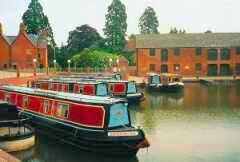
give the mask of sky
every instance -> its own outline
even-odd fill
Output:
[[[127,21],[128,25],[127,35],[139,33],[138,25],[139,19],[147,6],[150,6],[154,8],[157,14],[159,22],[159,29],[160,33],[168,33],[171,27],[176,27],[179,29],[184,29],[189,33],[197,33],[204,32],[207,30],[211,30],[215,32],[240,32],[240,12],[239,8],[240,4],[240,0],[122,0],[126,7],[126,10],[128,17]],[[107,8],[110,4],[112,0],[39,0],[43,7],[45,13],[48,17],[54,33],[55,39],[58,45],[65,44],[67,40],[69,32],[73,30],[78,26],[85,24],[88,24],[97,29],[99,33],[103,36],[103,31],[105,20],[105,16],[107,12]],[[0,0],[0,21],[3,26],[4,34],[9,35],[16,35],[19,29],[19,25],[23,14],[26,10],[30,1],[31,0]]]

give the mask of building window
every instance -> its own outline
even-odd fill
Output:
[[[155,54],[156,50],[153,48],[151,48],[150,51],[150,56],[155,56]]]
[[[230,76],[232,74],[231,69],[229,64],[221,64],[220,67],[220,75],[223,76]]]
[[[174,48],[174,54],[175,56],[179,56],[180,54],[180,48]]]
[[[217,76],[218,74],[218,65],[216,64],[208,64],[208,76]]]
[[[46,100],[45,99],[43,107],[43,111],[44,113],[48,113],[49,111],[49,102],[50,101]]]
[[[196,72],[200,72],[202,69],[202,65],[200,63],[196,63],[198,64],[195,64],[195,70]]]
[[[236,47],[236,54],[239,55],[240,55],[240,47]]]
[[[161,66],[161,73],[168,73],[168,65],[164,65],[166,64],[162,65]]]
[[[167,62],[168,60],[168,49],[162,49],[161,52],[161,61],[163,62]]]
[[[202,48],[199,47],[195,49],[196,51],[196,56],[200,56],[202,53]]]
[[[222,49],[221,50],[221,60],[229,60],[230,58],[230,50],[228,48],[224,48]]]
[[[180,64],[174,64],[174,68],[173,71],[175,72],[179,72],[180,70]]]
[[[213,61],[218,59],[218,53],[217,49],[209,49],[208,52],[208,60],[212,60]]]
[[[56,113],[56,116],[63,118],[66,118],[64,119],[68,118],[69,110],[69,105],[67,104],[59,103],[58,106]]]
[[[28,108],[28,96],[23,96],[23,107],[21,108]]]
[[[235,67],[235,71],[236,75],[240,75],[240,63],[237,63]]]
[[[155,64],[150,64],[149,67],[149,71],[154,72],[155,70]]]

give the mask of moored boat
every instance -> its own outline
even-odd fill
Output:
[[[105,73],[87,73],[89,74],[83,73],[84,74],[78,73],[71,73],[71,75],[63,75],[60,77],[65,77],[69,78],[78,79],[82,78],[83,79],[96,79],[111,80],[121,80],[122,78],[121,74],[119,73],[109,73],[111,74]]]
[[[147,85],[148,89],[153,90],[159,90],[161,92],[175,92],[181,90],[183,87],[184,89],[184,83],[182,81],[182,77],[180,75],[176,74],[165,73],[159,74],[152,73],[148,74],[146,81],[145,81]]]
[[[38,127],[46,129],[48,131],[52,132],[51,134],[56,136],[63,141],[76,146],[84,150],[100,153],[114,155],[135,155],[140,148],[148,147],[149,145],[142,130],[132,126],[127,104],[124,100],[115,98],[90,96],[60,92],[51,91],[29,88],[13,86],[0,86],[0,100],[6,101],[12,105],[16,105],[20,113],[24,116],[31,117],[32,124]]]
[[[40,80],[29,81],[28,83],[28,87],[35,88],[39,88],[39,89],[56,91],[63,92],[73,93],[86,95],[95,96],[107,96],[108,94],[107,84],[103,82],[93,81],[83,81],[85,82],[79,81],[70,80],[58,79],[38,79]]]
[[[51,78],[53,79],[38,80],[34,81],[31,83],[31,87],[36,87],[41,89],[45,89],[57,91],[62,91],[74,93],[79,93],[87,95],[102,96],[106,96],[108,95],[116,98],[120,98],[128,100],[128,102],[138,102],[144,99],[144,95],[143,93],[138,91],[135,81],[115,80],[92,79],[80,78],[60,78]]]

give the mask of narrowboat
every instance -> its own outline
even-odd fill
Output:
[[[145,137],[143,130],[133,127],[128,109],[128,104],[124,101],[125,100],[107,97],[89,96],[79,94],[75,94],[37,89],[14,86],[0,86],[0,100],[6,101],[12,105],[16,105],[21,116],[31,117],[31,123],[35,126],[37,130],[42,128],[46,132],[51,132],[50,134],[64,142],[71,144],[80,148],[80,149],[101,154],[126,156],[131,155],[135,156],[139,149],[142,148],[149,147],[149,143]]]
[[[105,83],[107,86],[107,90],[109,95],[113,97],[118,98],[126,99],[128,102],[133,103],[133,102],[136,103],[141,101],[144,99],[144,95],[143,93],[138,91],[137,86],[135,81],[117,80],[112,80],[94,79],[88,79],[84,78],[76,79],[68,78],[64,78],[60,80],[64,81],[63,82],[67,81],[84,82],[98,82]]]
[[[79,79],[67,78],[51,78],[53,79],[39,80],[33,81],[30,85],[37,88],[56,91],[60,91],[75,93],[80,93],[85,95],[102,96],[106,96],[108,95],[116,98],[120,98],[125,99],[129,102],[135,102],[133,103],[139,102],[144,99],[144,95],[143,93],[138,91],[135,81],[113,80],[107,80],[89,79],[83,78]]]
[[[71,75],[62,75],[61,77],[73,78],[73,79],[75,78],[76,79],[80,78],[85,79],[96,79],[111,80],[121,80],[122,78],[121,74],[119,73],[113,73],[109,74],[105,73],[89,73],[87,74],[83,73],[85,74],[77,73],[71,73]]]
[[[156,90],[162,92],[176,92],[183,89],[184,87],[184,83],[182,81],[182,77],[180,75],[176,74],[164,73],[161,74],[149,73],[145,81],[149,90]]]
[[[35,88],[39,88],[39,89],[56,91],[63,92],[73,93],[86,95],[95,96],[108,96],[108,93],[107,84],[103,82],[93,81],[83,81],[85,82],[79,81],[68,80],[58,79],[38,79],[40,80],[29,81],[28,83],[28,87]]]

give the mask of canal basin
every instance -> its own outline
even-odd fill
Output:
[[[102,156],[84,152],[77,150],[73,147],[58,143],[53,139],[42,135],[38,135],[33,155],[23,160],[25,162],[76,162],[80,161],[89,162],[121,162],[191,162],[200,162],[204,161],[219,162],[234,162],[240,161],[240,146],[239,142],[240,130],[240,84],[223,85],[211,86],[207,86],[195,83],[187,83],[183,92],[175,94],[170,93],[168,94],[145,92],[146,100],[139,105],[130,107],[131,114],[133,122],[136,126],[140,126],[145,130],[147,137],[151,144],[149,149],[141,150],[135,158],[118,158]]]

